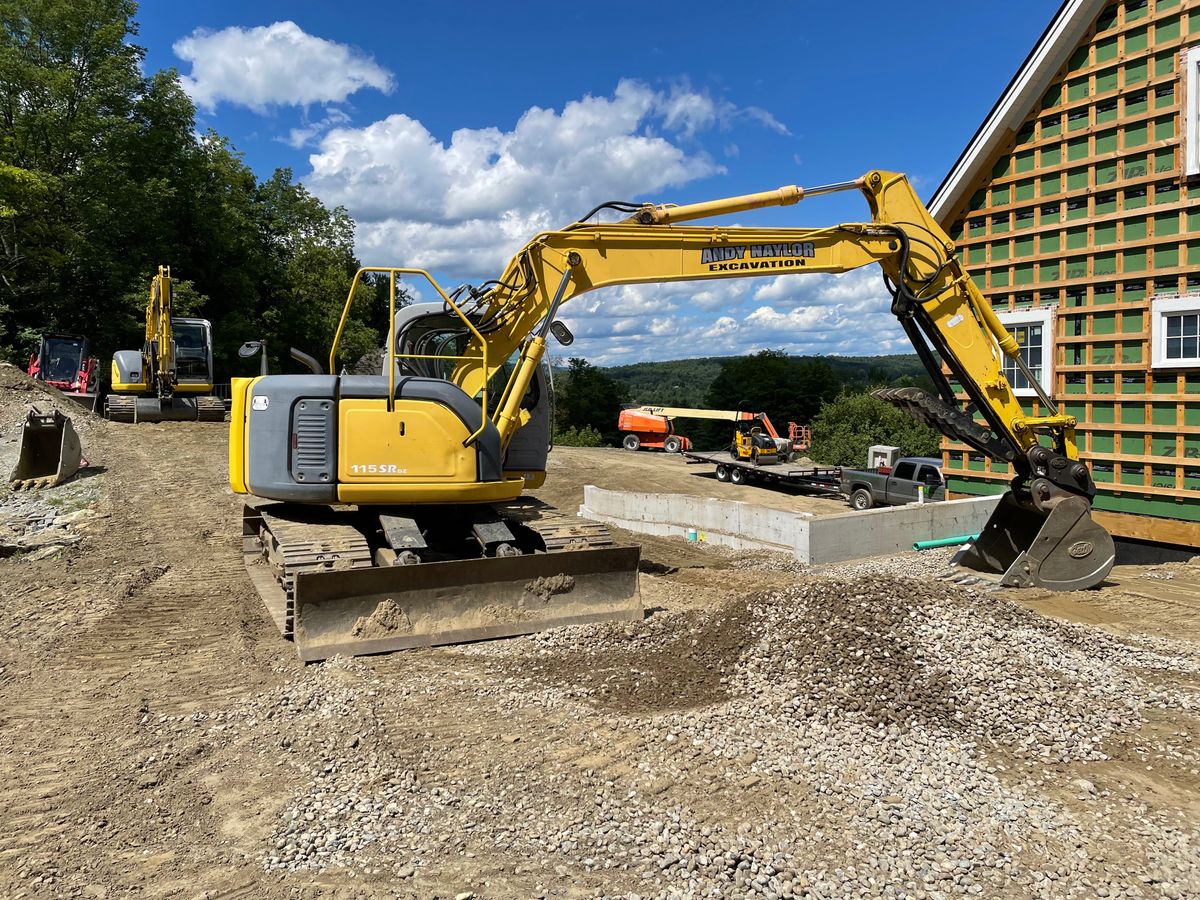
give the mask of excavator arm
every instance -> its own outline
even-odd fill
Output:
[[[937,388],[936,397],[914,388],[876,392],[948,436],[1013,469],[1016,477],[992,521],[972,550],[981,568],[1004,571],[1006,583],[1073,589],[1096,584],[1113,565],[1112,538],[1089,517],[1095,487],[1088,467],[1078,460],[1074,417],[1061,415],[1020,356],[1019,347],[954,255],[954,245],[901,174],[873,170],[857,180],[806,190],[798,186],[682,206],[608,204],[629,214],[623,221],[607,224],[581,221],[561,230],[538,235],[514,256],[498,281],[468,293],[478,329],[451,379],[469,395],[478,396],[501,362],[519,350],[519,360],[492,416],[504,447],[522,423],[521,399],[544,355],[550,327],[563,303],[590,291],[615,285],[815,273],[842,273],[874,264],[882,269],[892,308]],[[856,189],[865,196],[871,221],[816,228],[769,228],[682,224],[763,207],[791,205],[807,196]],[[1024,412],[1003,370],[1006,356],[1037,391],[1044,413],[1035,417]],[[968,401],[961,409],[943,362]]]

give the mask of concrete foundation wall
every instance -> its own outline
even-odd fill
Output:
[[[792,553],[801,563],[818,564],[910,551],[914,541],[979,533],[1000,498],[996,496],[879,509],[817,517],[808,514],[767,508],[744,502],[681,495],[606,490],[587,484],[580,515],[643,534],[684,537],[690,528],[704,535],[707,542],[737,549],[764,549]]]

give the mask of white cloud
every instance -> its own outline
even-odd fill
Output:
[[[348,113],[337,107],[331,106],[325,108],[325,116],[315,121],[309,119],[306,114],[302,126],[290,129],[288,136],[281,140],[297,150],[311,142],[320,135],[339,125],[347,123],[350,119]]]
[[[393,89],[393,76],[370,57],[355,48],[306,33],[293,21],[280,21],[270,25],[246,28],[233,26],[217,31],[198,29],[172,45],[177,58],[192,64],[191,72],[180,77],[183,86],[198,106],[211,110],[224,101],[262,112],[273,106],[306,106],[311,104],[341,102],[360,89],[371,88],[388,93]]]
[[[597,291],[567,305],[561,315],[579,338],[569,354],[585,356],[597,364],[610,365],[655,359],[744,354],[770,348],[803,355],[871,355],[912,352],[909,342],[890,311],[890,300],[877,267],[872,266],[839,276],[815,274],[779,276],[768,281],[743,280],[626,287]],[[620,344],[613,340],[615,322],[621,321]],[[639,323],[635,329],[627,323],[631,317]]]
[[[493,277],[512,253],[537,232],[569,223],[603,199],[633,199],[726,171],[690,139],[703,129],[718,127],[738,111],[732,104],[680,88],[663,93],[637,81],[623,80],[611,96],[588,96],[566,103],[561,110],[531,107],[507,130],[497,127],[456,130],[447,143],[436,139],[420,121],[399,113],[361,128],[335,128],[322,138],[317,152],[310,156],[312,171],[303,181],[327,203],[346,205],[358,223],[358,249],[364,260],[401,263],[452,271],[459,277]]]

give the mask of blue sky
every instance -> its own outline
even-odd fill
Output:
[[[345,204],[358,223],[358,252],[364,264],[424,265],[446,286],[497,276],[505,259],[536,231],[569,223],[597,203],[611,199],[687,202],[795,184],[812,185],[852,178],[873,167],[907,172],[927,199],[1045,27],[1058,5],[1054,0],[1011,0],[1005,4],[952,2],[737,4],[657,2],[565,5],[481,3],[174,2],[147,0],[138,15],[149,70],[175,66],[198,105],[199,126],[226,133],[261,177],[284,165],[328,204]],[[835,277],[809,276],[613,289],[580,298],[563,311],[579,339],[571,351],[601,364],[785,348],[794,353],[907,353],[907,341],[890,317],[879,276],[873,271]],[[866,217],[861,197],[846,193],[739,218],[741,224],[820,225]]]

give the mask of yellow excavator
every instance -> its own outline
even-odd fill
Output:
[[[958,557],[959,566],[1004,585],[1076,590],[1098,585],[1114,564],[1114,543],[1089,514],[1095,489],[1089,468],[1078,459],[1074,417],[1057,414],[1031,416],[1023,410],[1002,370],[1005,356],[1037,386],[1011,336],[954,256],[954,245],[901,174],[873,170],[859,179],[808,189],[794,187],[687,205],[605,202],[571,226],[537,235],[514,256],[497,280],[445,292],[424,270],[402,267],[362,269],[354,282],[373,272],[391,282],[393,330],[380,375],[286,375],[234,380],[229,475],[234,491],[256,497],[246,508],[243,529],[248,570],[277,622],[305,659],[524,633],[564,623],[641,617],[636,577],[637,548],[616,547],[603,527],[559,513],[521,495],[546,478],[548,397],[541,364],[551,334],[566,345],[572,336],[556,317],[563,304],[584,292],[619,284],[842,272],[880,265],[894,312],[936,386],[936,396],[913,388],[881,390],[876,395],[1014,471],[1014,479],[979,538]],[[848,189],[862,191],[871,220],[812,229],[684,224]],[[400,277],[427,278],[442,302],[396,310],[394,297]],[[339,338],[351,307],[349,297],[329,358],[332,372]],[[613,211],[623,218],[610,224],[592,220]],[[1058,409],[1039,389],[1043,409]]]
[[[205,319],[173,316],[172,281],[169,267],[161,266],[152,279],[146,309],[144,344],[141,350],[119,350],[113,355],[110,388],[104,403],[104,414],[107,419],[121,422],[200,421],[225,421],[224,401],[213,394],[212,325]]]

